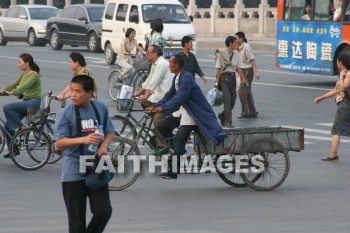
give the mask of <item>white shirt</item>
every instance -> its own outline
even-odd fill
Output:
[[[162,56],[160,57],[159,57],[157,61],[153,64],[152,65],[150,73],[146,80],[142,85],[142,88],[146,89],[150,89],[151,95],[147,100],[153,103],[156,103],[161,100],[168,91],[170,88],[170,84],[171,74],[169,68],[169,62]]]
[[[245,69],[252,68],[253,68],[253,66],[251,62],[253,60],[255,60],[255,58],[251,48],[250,45],[244,42],[240,47],[240,50],[238,54],[239,54],[241,62],[241,67],[239,67]]]
[[[192,117],[191,117],[183,106],[181,106],[179,110],[173,113],[174,118],[175,117],[180,117],[181,115],[180,125],[196,125],[196,124]],[[176,76],[175,83],[175,88],[178,93],[178,85],[180,73]]]

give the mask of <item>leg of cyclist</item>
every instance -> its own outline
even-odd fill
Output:
[[[25,99],[21,102],[17,102],[13,103],[5,104],[3,108],[6,120],[6,128],[12,136],[15,134],[15,130],[23,126],[23,124],[21,120],[27,113],[27,107],[41,108],[40,107],[41,99]],[[11,138],[8,137],[10,136],[6,136],[8,149],[9,149]],[[9,158],[9,153],[5,155],[4,154],[4,158]]]
[[[121,68],[122,66],[123,71],[121,73],[120,77],[120,81],[122,81],[132,72],[133,68],[133,66],[127,61],[119,59],[118,58],[117,63]]]

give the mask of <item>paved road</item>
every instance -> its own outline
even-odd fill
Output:
[[[290,153],[291,164],[290,173],[286,180],[278,189],[268,192],[260,192],[247,188],[235,188],[227,186],[216,174],[188,175],[180,175],[178,181],[168,181],[159,179],[154,175],[146,173],[127,190],[111,193],[114,212],[111,220],[105,232],[134,233],[140,232],[153,233],[157,232],[168,233],[217,233],[250,232],[289,233],[300,232],[307,233],[330,232],[345,233],[349,232],[350,226],[348,219],[350,212],[349,207],[350,177],[349,139],[345,138],[340,147],[340,162],[332,163],[321,162],[319,159],[327,155],[330,145],[330,130],[336,108],[333,100],[328,100],[318,106],[312,103],[314,98],[333,87],[335,79],[330,77],[291,74],[274,68],[274,55],[270,52],[258,52],[257,59],[262,77],[253,84],[254,97],[259,114],[258,119],[238,119],[240,112],[240,104],[237,100],[233,116],[233,122],[236,127],[245,127],[283,125],[306,128],[305,137],[306,149],[300,153]],[[60,177],[60,164],[48,165],[37,171],[25,172],[15,167],[10,160],[0,157],[0,232],[9,233],[58,233],[67,232],[67,218],[61,192]],[[42,71],[44,91],[50,89],[56,92],[62,89],[72,77],[68,66],[70,47],[66,47],[61,51],[52,51],[49,47],[38,48],[11,46],[0,47],[0,85],[5,85],[18,77],[20,73],[17,68],[17,56],[24,51],[33,54]],[[81,49],[98,82],[100,90],[100,99],[108,105],[112,114],[116,114],[114,102],[109,101],[105,86],[110,68],[104,64],[103,54],[93,54]],[[200,64],[210,81],[206,87],[198,80],[205,94],[214,84],[214,56],[212,50],[202,50],[197,53]],[[14,97],[1,97],[0,104],[12,101]],[[221,108],[214,108],[217,113]]]

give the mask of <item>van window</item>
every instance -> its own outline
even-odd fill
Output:
[[[134,22],[138,21],[139,18],[138,7],[134,5],[132,5],[131,8],[129,16],[129,22]]]
[[[113,15],[116,5],[116,3],[111,3],[109,4],[108,4],[105,15],[105,19],[111,20],[113,19]]]
[[[126,4],[119,4],[116,15],[116,20],[119,21],[125,21],[126,17],[127,9],[128,9],[128,5]]]
[[[187,24],[191,23],[185,12],[184,8],[180,5],[164,4],[146,4],[142,5],[142,12],[143,20],[145,23],[149,23],[153,21],[154,19],[158,18],[162,19],[164,24],[169,23]]]

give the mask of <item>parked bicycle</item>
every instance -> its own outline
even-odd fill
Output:
[[[133,89],[133,91],[137,91],[141,86],[148,76],[150,69],[150,63],[146,58],[145,56],[141,55],[136,55],[138,56],[133,56],[134,62],[134,69],[130,75],[122,80],[120,77],[122,72],[122,68],[118,65],[114,67],[110,74],[108,78],[108,92],[110,97],[113,101],[117,101],[119,98],[123,83],[125,85],[131,86]]]
[[[30,127],[20,130],[15,134],[11,141],[9,150],[11,159],[16,166],[24,170],[35,170],[40,168],[47,163],[53,163],[59,161],[62,155],[55,155],[54,141],[52,140],[54,120],[50,118],[50,108],[52,99],[58,99],[52,95],[52,91],[49,91],[47,95],[44,95],[42,105],[46,107],[39,109],[28,108],[27,120],[30,125]]]

